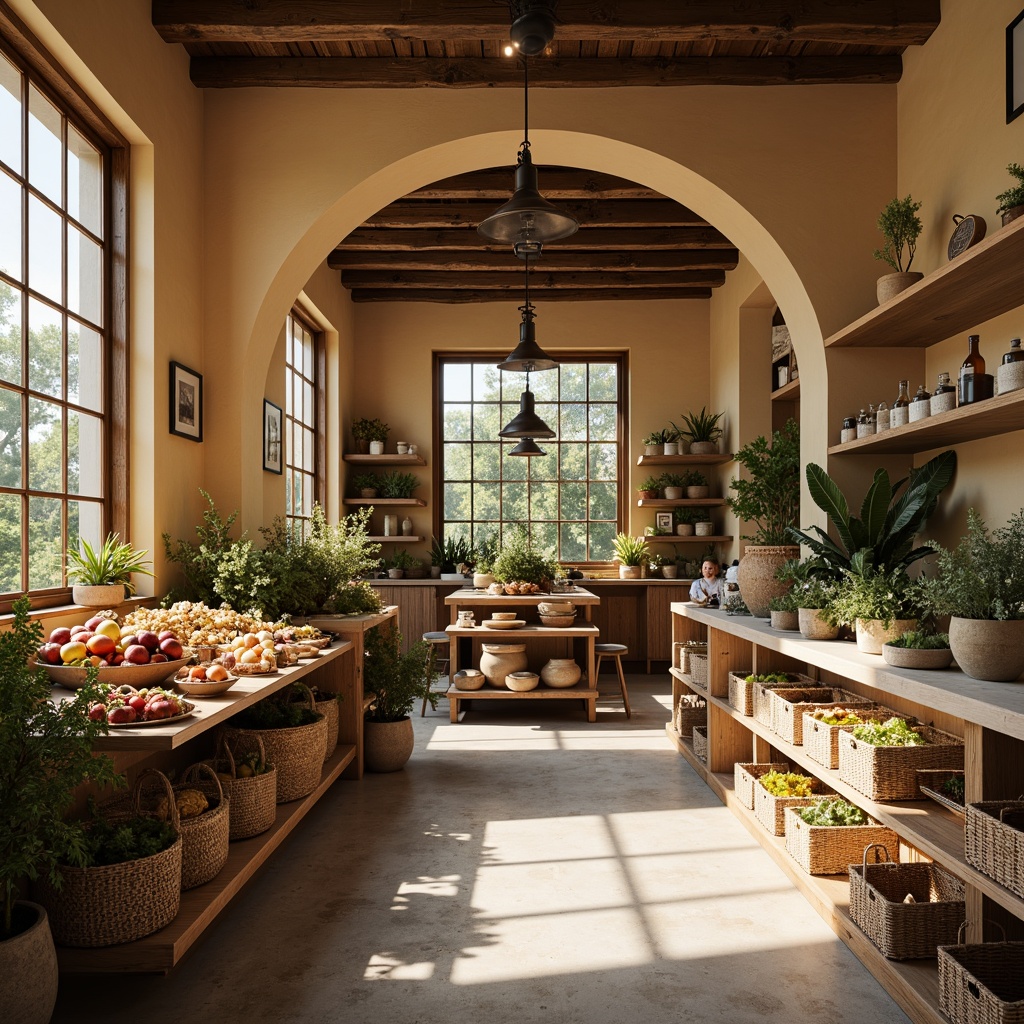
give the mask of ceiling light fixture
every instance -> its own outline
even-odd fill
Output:
[[[522,314],[519,345],[497,367],[504,371],[530,372],[547,370],[556,368],[558,364],[536,343],[535,314],[534,307],[529,298],[529,281],[530,261],[526,259],[525,290],[525,303],[519,307]]]
[[[521,395],[519,413],[499,432],[499,436],[506,439],[533,439],[537,438],[550,439],[555,437],[555,432],[535,413],[535,398],[529,387],[529,372],[527,372],[526,388]]]
[[[546,456],[547,452],[539,447],[532,438],[524,438],[507,453],[511,456],[525,456],[529,457],[536,456]]]

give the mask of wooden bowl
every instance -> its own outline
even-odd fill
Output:
[[[98,681],[114,685],[127,684],[137,689],[155,685],[166,680],[191,661],[191,656],[186,658],[142,665],[130,665],[105,666],[98,669]],[[82,666],[74,666],[56,665],[37,662],[47,673],[52,682],[68,689],[78,689],[86,683],[86,668]]]
[[[486,620],[481,624],[486,628],[495,629],[517,629],[526,625],[526,621],[519,619],[492,619]]]
[[[575,619],[575,614],[542,614],[539,619],[543,625],[551,627],[566,628],[573,626]]]

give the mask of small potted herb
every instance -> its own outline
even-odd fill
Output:
[[[931,670],[946,669],[951,665],[953,659],[948,633],[930,633],[922,631],[907,631],[898,637],[885,643],[882,648],[882,655],[885,662],[894,667]]]
[[[657,498],[660,492],[661,486],[661,477],[654,477],[652,476],[643,481],[638,487],[638,497],[642,500]]]
[[[870,654],[881,654],[883,644],[916,628],[921,612],[922,596],[919,586],[910,579],[902,567],[875,571],[861,559],[855,558],[855,568],[845,573],[839,583],[831,604],[833,612],[842,623],[855,625],[858,650]]]
[[[492,571],[495,580],[506,585],[514,583],[528,583],[547,589],[555,578],[561,575],[560,567],[555,559],[538,551],[532,546],[529,535],[524,526],[507,528],[502,539],[500,549],[493,562]]]
[[[146,551],[134,549],[129,543],[121,543],[118,533],[110,533],[97,551],[84,538],[79,538],[80,550],[69,550],[67,556],[67,577],[73,582],[72,597],[74,603],[90,608],[115,609],[136,590],[131,577],[134,572],[152,576]]]
[[[358,451],[362,453],[379,454],[384,454],[384,447],[389,435],[390,426],[379,419],[362,418],[353,420],[352,431]]]
[[[671,500],[678,500],[683,498],[686,478],[684,474],[666,472],[659,479],[659,485],[664,494],[665,498]]]
[[[360,498],[377,498],[380,479],[376,473],[370,472],[352,474],[350,483],[352,488]]]
[[[1008,173],[1018,181],[1016,185],[996,197],[998,204],[997,212],[1001,214],[1001,220],[1003,227],[1024,213],[1024,167],[1016,163],[1010,163],[1007,168]]]
[[[894,272],[882,276],[877,280],[876,291],[878,303],[882,304],[923,278],[923,273],[910,271],[916,250],[917,240],[922,230],[922,224],[916,213],[922,206],[909,195],[904,199],[895,198],[889,202],[880,214],[877,225],[884,238],[883,248],[874,251],[873,257],[888,264]]]
[[[707,478],[698,470],[689,470],[684,476],[684,485],[687,498],[699,500],[709,496],[710,490]]]
[[[378,488],[380,497],[387,499],[400,499],[411,498],[415,489],[419,486],[419,480],[414,474],[407,472],[393,471],[382,474],[378,479]]]
[[[798,610],[799,631],[805,638],[819,640],[836,640],[839,634],[839,620],[831,609],[831,604],[836,592],[836,583],[818,576],[814,576],[793,588]]]
[[[644,454],[648,456],[664,455],[665,431],[654,431],[645,436],[642,442],[645,448]]]
[[[680,536],[694,536],[695,524],[700,517],[700,510],[691,507],[673,508],[673,522],[675,526],[676,534]]]

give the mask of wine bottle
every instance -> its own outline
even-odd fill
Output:
[[[958,404],[962,405],[971,403],[976,400],[974,393],[974,381],[967,379],[977,375],[985,374],[985,362],[980,353],[980,336],[971,334],[968,339],[969,343],[969,352],[960,369],[958,383]]]
[[[892,428],[903,426],[908,422],[910,401],[909,390],[909,379],[899,380],[899,393],[890,412],[890,424]]]

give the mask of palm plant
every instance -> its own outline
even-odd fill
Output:
[[[84,586],[97,586],[123,584],[131,595],[136,591],[131,576],[134,572],[152,576],[146,551],[134,549],[129,543],[122,543],[118,533],[110,533],[97,552],[84,537],[79,540],[80,550],[69,550],[67,556],[67,575],[70,580]]]

